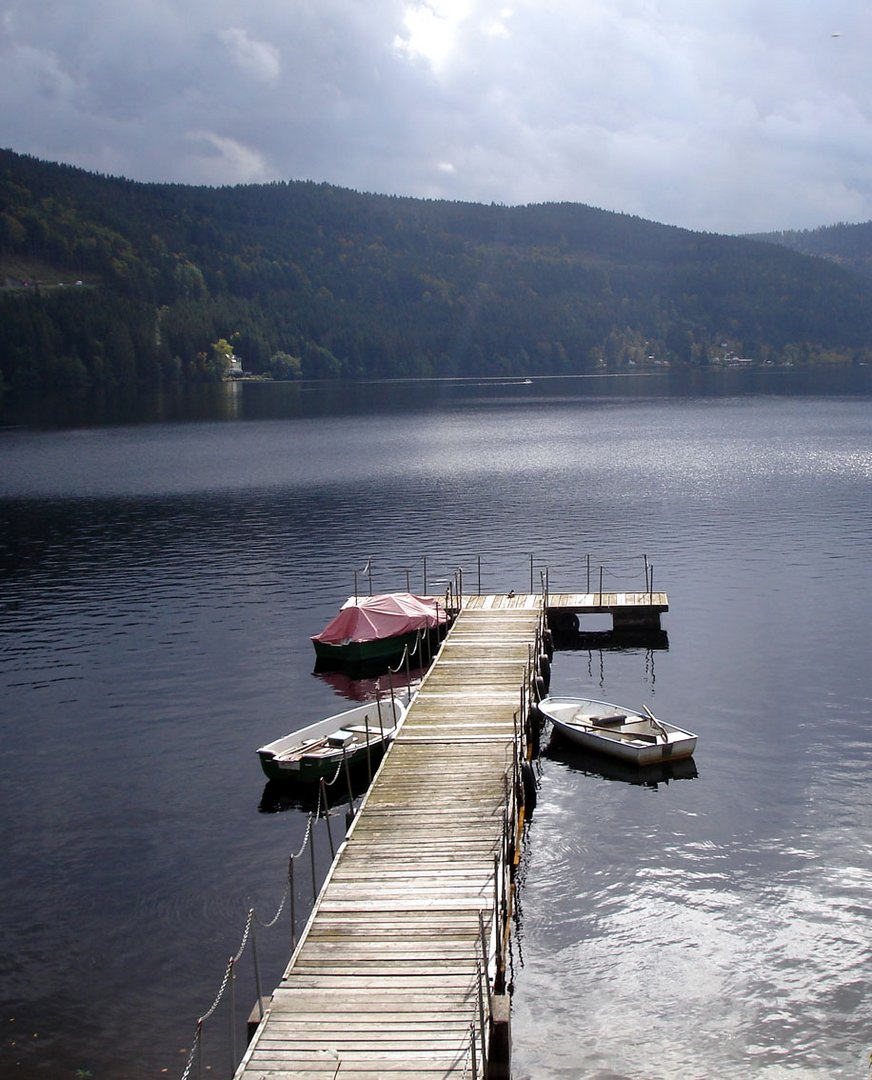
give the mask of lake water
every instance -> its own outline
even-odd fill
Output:
[[[869,637],[872,584],[872,377],[866,369],[841,373],[827,391],[810,375],[757,373],[331,387],[249,384],[213,388],[130,405],[66,402],[40,425],[23,412],[0,427],[0,772],[3,1037],[0,1076],[114,1080],[182,1075],[197,1019],[213,1002],[252,905],[267,923],[284,895],[288,856],[301,848],[307,809],[269,793],[254,749],[307,720],[340,709],[359,688],[315,674],[310,638],[333,614],[370,558],[375,592],[407,587],[441,591],[460,567],[466,591],[523,591],[547,569],[552,591],[599,587],[644,589],[645,557],[671,603],[657,647],[581,647],[555,653],[550,689],[648,707],[701,736],[691,771],[639,785],[543,738],[537,805],[527,831],[512,957],[515,1078],[866,1077],[872,1042],[872,676]],[[288,957],[288,921],[256,931],[265,990],[274,987]],[[229,1030],[217,1014],[205,1030],[209,1076],[229,1075]],[[250,965],[240,961],[236,1010],[246,1014],[256,995]],[[318,874],[330,863],[321,824],[315,826]],[[295,878],[298,911],[311,901],[310,878]]]

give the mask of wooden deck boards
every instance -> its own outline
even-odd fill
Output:
[[[605,591],[599,592],[548,593],[547,609],[560,609],[578,613],[618,609],[648,609],[653,608],[663,611],[668,611],[668,598],[665,592],[626,592]],[[525,610],[542,603],[541,594],[523,594],[511,595],[490,594],[463,596],[464,610],[485,610],[500,613],[506,611]]]
[[[541,610],[541,596],[511,606],[471,604],[460,614],[425,679],[340,851],[302,938],[239,1069],[236,1080],[377,1080],[431,1080],[472,1075],[469,1062],[470,1028],[479,1029],[480,915],[489,925],[494,907],[494,858],[502,849],[507,785],[513,762],[516,712]]]

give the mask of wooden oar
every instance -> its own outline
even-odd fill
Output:
[[[574,719],[569,721],[563,721],[568,725],[589,732],[601,732],[614,741],[650,740],[657,741],[657,735],[650,735],[646,733],[626,731],[618,727],[597,725],[590,720]]]
[[[643,703],[642,707],[648,716],[648,717],[660,732],[664,739],[664,743],[668,743],[668,733],[661,722],[659,720],[647,706]]]

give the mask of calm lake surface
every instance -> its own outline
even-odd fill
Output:
[[[253,906],[266,924],[284,896],[288,861],[306,835],[307,809],[267,790],[254,749],[305,722],[344,708],[360,687],[315,674],[310,637],[333,615],[370,557],[375,591],[403,588],[438,590],[462,567],[466,591],[527,590],[547,567],[553,592],[585,588],[588,563],[605,588],[643,590],[645,555],[671,604],[657,648],[576,648],[555,653],[550,690],[648,707],[700,736],[692,770],[639,784],[543,737],[538,802],[527,832],[512,956],[515,1079],[866,1077],[872,1041],[872,670],[872,378],[865,369],[842,373],[828,391],[803,374],[723,373],[689,379],[666,375],[339,387],[249,384],[213,388],[133,405],[66,403],[45,423],[7,412],[0,434],[0,852],[2,1077],[136,1080],[182,1075],[198,1017],[212,1005]],[[289,929],[284,915],[272,930],[256,929],[265,991],[273,989],[288,957]],[[206,1025],[208,1076],[230,1074],[229,1022],[218,1012]],[[237,1012],[244,1017],[256,997],[249,948],[239,966]],[[294,880],[299,920],[311,902],[311,870]],[[318,874],[330,863],[322,824],[315,826]]]

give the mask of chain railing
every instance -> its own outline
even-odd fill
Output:
[[[546,691],[550,641],[545,622],[547,574],[543,576],[543,598],[534,642],[530,647],[519,694],[519,708],[513,712],[513,737],[504,772],[504,790],[498,811],[501,817],[500,839],[493,857],[493,908],[489,930],[483,914],[478,918],[481,955],[476,966],[478,1024],[472,1023],[464,1059],[464,1076],[486,1078],[488,1065],[489,1026],[492,1021],[494,996],[506,993],[506,961],[507,933],[512,913],[513,874],[519,839],[518,829],[525,796],[523,778],[527,749],[531,744],[537,704]],[[290,943],[292,956],[298,946],[296,865],[308,849],[310,857],[313,907],[317,901],[319,887],[315,856],[314,825],[323,815],[332,863],[337,855],[330,822],[331,808],[327,790],[346,778],[348,798],[347,826],[356,812],[348,759],[344,756],[331,780],[320,779],[317,804],[309,814],[300,848],[288,857],[287,884],[274,916],[267,923],[259,919],[253,907],[248,910],[239,948],[229,960],[218,991],[209,1009],[198,1018],[193,1043],[180,1080],[190,1080],[196,1067],[196,1080],[202,1080],[204,1067],[204,1035],[207,1022],[214,1017],[226,993],[230,999],[230,1048],[233,1072],[238,1065],[235,998],[236,969],[251,941],[258,1017],[261,1022],[265,1014],[257,942],[257,927],[272,929],[288,907],[290,912]],[[411,694],[410,661],[429,636],[426,632],[419,634],[410,650],[408,645],[400,663],[388,672],[395,675],[405,666]],[[456,601],[462,598],[462,574],[458,575]],[[394,694],[393,682],[389,677],[391,698]]]
[[[625,586],[637,582],[643,585],[636,591],[654,595],[654,567],[647,553],[628,555],[613,551],[588,552],[581,556],[561,557],[559,561],[559,575],[564,587],[555,591],[604,594],[606,585],[615,583],[623,587],[607,591],[629,591]],[[429,595],[434,586],[440,595],[444,593],[446,606],[451,613],[460,612],[470,581],[475,583],[475,595],[481,595],[483,590],[483,562],[480,554],[462,556],[462,561],[448,557],[435,573],[433,556],[422,556],[422,595]],[[520,579],[529,579],[529,594],[537,593],[537,565],[545,598],[552,591],[551,572],[548,565],[531,553],[523,559],[504,560],[490,573],[499,577],[503,583],[508,579],[514,592]],[[359,581],[363,576],[367,583],[368,593],[372,596],[375,571],[375,559],[371,556],[362,568],[353,570],[355,600],[359,595]],[[384,566],[378,568],[382,577],[395,584],[397,578],[404,578],[406,591],[412,591],[412,572],[409,567]],[[507,591],[503,584],[489,591]]]
[[[308,815],[302,841],[298,850],[288,855],[287,883],[276,912],[269,921],[261,921],[254,907],[249,907],[239,947],[229,960],[217,993],[211,1005],[197,1020],[193,1043],[179,1080],[189,1080],[193,1076],[201,1080],[204,1072],[204,1039],[206,1025],[215,1015],[225,996],[229,996],[229,1007],[231,1074],[235,1071],[239,1058],[237,1047],[237,1020],[235,1002],[235,986],[238,966],[250,942],[252,947],[252,958],[258,1019],[263,1020],[265,1014],[259,955],[257,947],[257,927],[267,931],[275,926],[288,907],[290,918],[290,949],[292,955],[298,944],[297,891],[295,867],[308,849],[310,856],[313,907],[317,899],[319,885],[315,855],[315,822],[324,817],[331,862],[335,860],[336,851],[331,826],[331,808],[327,791],[344,778],[347,784],[348,810],[346,814],[346,825],[350,824],[355,812],[354,802],[355,798],[347,759],[344,755],[331,780],[321,777],[316,806]]]

